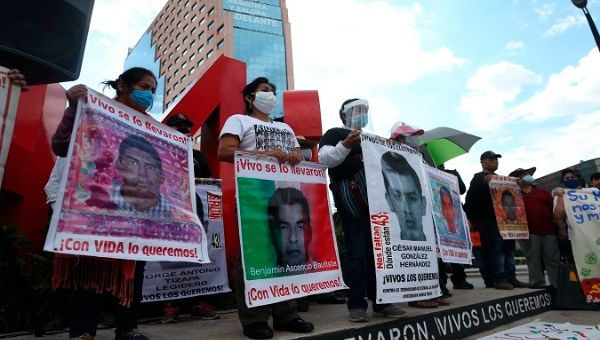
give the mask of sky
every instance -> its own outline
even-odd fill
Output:
[[[457,169],[467,184],[475,172],[480,171],[479,155],[488,149],[503,155],[497,173],[506,175],[516,168],[537,167],[536,178],[585,160],[600,157],[600,150],[596,143],[600,127],[600,56],[584,14],[568,0],[454,0],[450,1],[360,0],[287,0],[292,42],[295,90],[318,90],[321,107],[323,130],[342,125],[337,112],[343,100],[354,97],[368,99],[370,106],[370,129],[375,134],[388,137],[393,123],[401,121],[426,130],[444,125],[482,137],[469,152],[446,163],[446,168]],[[96,0],[79,82],[101,91],[100,82],[115,77],[122,72],[128,46],[133,48],[167,0]],[[600,0],[589,0],[588,8],[600,26]],[[62,83],[67,88],[74,83]]]

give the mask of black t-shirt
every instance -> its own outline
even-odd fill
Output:
[[[488,222],[496,220],[492,199],[488,183],[485,182],[485,176],[490,175],[489,173],[484,172],[480,172],[475,174],[470,183],[469,190],[467,191],[464,208],[468,218],[474,223]]]
[[[329,168],[328,172],[331,180],[338,180],[350,178],[359,170],[363,169],[362,150],[359,143],[358,145],[353,146],[350,152],[341,164],[333,168]],[[349,135],[351,131],[350,129],[336,127],[329,130],[322,136],[319,145],[320,148],[326,145],[335,146]]]
[[[195,179],[196,178],[211,178],[212,176],[211,171],[208,165],[208,163],[204,156],[199,150],[193,149],[194,174]]]

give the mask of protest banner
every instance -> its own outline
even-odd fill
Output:
[[[56,206],[43,250],[59,253],[125,259],[155,261],[181,261],[203,263],[208,262],[206,237],[200,221],[194,211],[195,199],[191,184],[193,179],[191,139],[160,123],[148,115],[142,114],[118,102],[112,100],[88,88],[86,97],[79,102],[67,157],[67,166],[62,178]]]
[[[494,175],[489,183],[490,192],[492,199],[498,227],[501,236],[504,240],[515,239],[529,239],[529,234],[524,201],[520,189],[516,181],[518,179],[511,177]]]
[[[438,278],[438,271],[435,240],[428,181],[421,155],[415,150],[405,145],[380,137],[363,133],[361,137],[361,145],[366,178],[377,285],[377,303],[389,303],[430,299],[441,295]]]
[[[11,143],[14,127],[16,114],[20,96],[21,88],[13,84],[8,78],[8,69],[0,66],[0,185],[2,184],[7,158]]]
[[[432,211],[436,233],[438,247],[442,260],[447,263],[471,264],[471,243],[469,230],[466,220],[466,216],[462,208],[458,181],[457,177],[427,165],[425,165],[429,181],[430,194],[432,205]]]
[[[342,278],[327,192],[326,168],[318,163],[302,162],[294,166],[285,163],[279,164],[275,158],[250,154],[236,153],[234,163],[236,178],[236,188],[239,226],[244,274],[246,305],[253,307],[346,288]]]
[[[207,235],[208,245],[208,256],[211,262],[206,264],[198,264],[186,262],[148,262],[145,267],[144,280],[142,294],[142,302],[151,302],[177,299],[230,292],[227,274],[223,219],[222,214],[222,201],[221,180],[215,179],[196,179],[196,186],[197,212]]]
[[[564,199],[565,211],[571,231],[570,236],[574,258],[580,282],[585,298],[588,303],[600,303],[600,263],[599,259],[600,255],[600,191],[596,189],[590,189],[572,190],[565,190]]]
[[[564,340],[577,340],[600,339],[600,324],[595,326],[589,325],[580,325],[568,323],[552,323],[540,321],[536,321],[501,331],[478,339],[482,340],[505,339],[518,340],[541,339]]]

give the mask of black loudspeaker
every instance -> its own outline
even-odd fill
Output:
[[[28,84],[44,84],[75,80],[79,77],[93,6],[95,0],[0,0],[0,65],[11,68],[18,68],[26,77]]]

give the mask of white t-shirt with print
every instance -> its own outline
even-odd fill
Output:
[[[250,151],[266,151],[279,148],[288,153],[294,148],[298,148],[299,145],[294,133],[290,126],[281,122],[267,122],[242,114],[235,114],[227,119],[220,133],[220,138],[226,134],[236,135],[240,140],[239,150]]]

